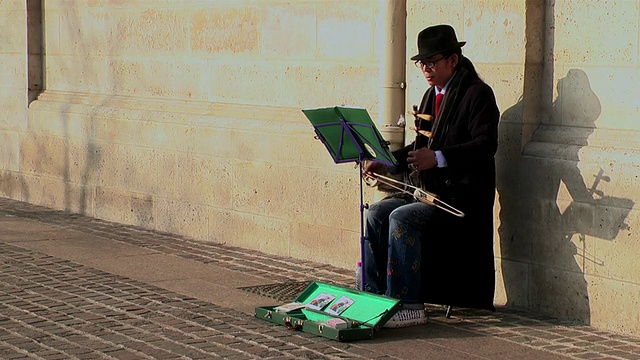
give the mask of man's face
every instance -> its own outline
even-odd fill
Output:
[[[416,64],[421,70],[430,86],[435,86],[441,89],[441,88],[445,86],[454,73],[458,60],[458,56],[455,54],[445,58],[442,54],[437,54],[426,59],[417,61]]]

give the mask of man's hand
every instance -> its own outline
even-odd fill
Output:
[[[434,151],[430,149],[426,148],[421,148],[417,150],[409,152],[407,160],[409,169],[412,170],[412,176],[424,170],[430,169],[436,166],[437,164],[436,156]]]
[[[382,163],[365,160],[363,164],[363,174],[369,174],[374,173],[378,174],[383,175],[387,172],[387,168],[386,165],[382,164]]]

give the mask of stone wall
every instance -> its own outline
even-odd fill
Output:
[[[3,1],[1,11],[11,41],[3,47],[2,60],[17,68],[2,88],[11,111],[1,132],[6,163],[2,163],[2,195],[124,223],[185,235],[201,240],[227,243],[293,257],[316,259],[351,268],[359,254],[359,205],[358,172],[350,165],[335,165],[300,110],[305,107],[345,104],[365,106],[375,118],[378,88],[378,59],[374,39],[378,3],[369,1],[336,2],[300,1],[294,5],[279,1],[155,1],[79,1],[49,0],[42,10],[44,91],[26,108],[27,77],[23,54],[27,46],[24,1]]]
[[[640,333],[639,309],[640,279],[634,260],[639,255],[640,225],[639,200],[640,123],[636,121],[639,111],[636,99],[639,93],[635,80],[638,76],[638,20],[640,14],[637,1],[606,2],[546,1],[541,43],[542,76],[525,73],[524,98],[502,110],[498,179],[497,254],[500,258],[506,305],[521,307],[565,318],[574,319],[596,326],[629,333]],[[533,92],[539,106],[531,108],[527,101],[527,92]],[[530,132],[530,119],[539,119],[534,132]]]
[[[40,9],[38,1],[0,0],[0,105],[5,110],[0,122],[0,195],[136,226],[351,268],[359,256],[359,180],[353,164],[335,165],[303,115],[301,108],[343,104],[364,106],[378,123],[381,21],[379,0],[224,1],[47,0]],[[640,14],[637,1],[603,2],[516,0],[407,0],[407,58],[414,54],[416,33],[435,23],[450,23],[467,44],[463,50],[495,92],[502,112],[496,209],[497,304],[530,309],[623,332],[639,334],[640,277],[634,267],[638,253],[640,128],[637,121],[638,21]],[[408,60],[406,106],[418,103],[427,83]],[[365,201],[372,201],[379,195],[365,188]]]

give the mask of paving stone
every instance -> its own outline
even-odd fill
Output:
[[[601,360],[605,357],[602,356],[602,354],[595,352],[585,352],[587,353],[582,353],[573,355],[575,358],[580,359],[590,359],[588,360],[597,359],[601,359]]]
[[[0,358],[24,358],[28,352],[46,359],[111,357],[123,359],[152,358],[244,358],[372,359],[391,359],[395,356],[358,344],[341,343],[304,333],[293,333],[280,326],[259,320],[236,310],[219,306],[143,282],[3,242],[0,229]],[[270,255],[221,244],[208,243],[49,209],[7,199],[0,199],[0,214],[11,215],[14,221],[25,221],[25,237],[29,234],[28,223],[44,225],[105,238],[146,249],[154,253],[175,256],[204,264],[217,264],[230,270],[283,281],[316,280],[351,286],[351,271],[309,261]],[[514,309],[499,309],[495,312],[466,309],[454,309],[454,319],[445,319],[443,307],[430,307],[431,322],[457,331],[494,338],[531,349],[541,349],[575,359],[639,359],[640,339],[621,335]]]

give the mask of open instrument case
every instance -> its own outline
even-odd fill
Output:
[[[255,316],[260,319],[285,326],[292,330],[301,331],[340,341],[348,341],[369,339],[373,337],[374,332],[379,330],[399,309],[401,305],[400,300],[392,298],[320,282],[312,282],[292,303],[275,306],[255,307]]]

